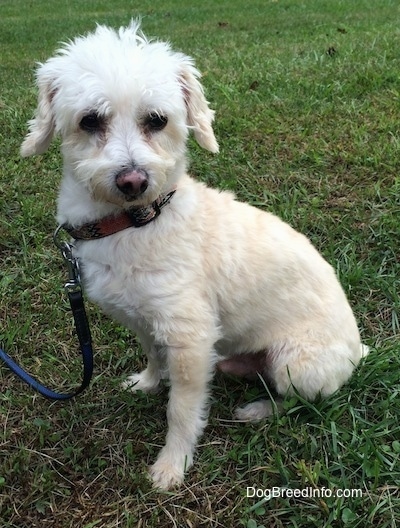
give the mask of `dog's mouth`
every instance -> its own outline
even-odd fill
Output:
[[[115,177],[115,183],[118,190],[124,197],[127,202],[132,202],[138,199],[147,189],[149,185],[149,175],[144,169],[136,168],[126,168],[117,173]]]

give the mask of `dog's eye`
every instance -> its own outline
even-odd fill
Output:
[[[87,115],[82,118],[79,124],[80,128],[85,131],[90,133],[94,133],[98,131],[101,127],[102,125],[102,121],[100,117],[95,113],[92,113]]]
[[[160,114],[156,113],[152,113],[147,116],[147,117],[145,121],[145,124],[149,131],[159,131],[163,129],[167,125],[168,121],[168,120],[167,116]]]

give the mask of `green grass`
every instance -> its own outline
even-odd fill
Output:
[[[286,414],[255,426],[230,421],[232,408],[263,393],[263,388],[218,376],[213,383],[211,418],[184,486],[175,493],[161,494],[152,490],[144,474],[164,441],[166,392],[156,396],[130,395],[120,390],[120,379],[145,364],[137,342],[126,330],[111,323],[92,305],[89,309],[96,350],[96,376],[89,390],[75,401],[63,404],[52,403],[34,394],[4,368],[0,367],[0,522],[2,528],[228,527],[363,528],[393,528],[400,525],[400,413],[399,296],[400,184],[399,127],[400,57],[399,3],[394,0],[316,0],[191,2],[142,0],[140,10],[127,0],[79,2],[2,0],[0,8],[1,81],[0,112],[0,343],[8,352],[48,384],[63,390],[78,382],[81,368],[70,317],[61,289],[66,273],[52,242],[56,193],[60,178],[60,156],[56,143],[44,157],[22,160],[18,149],[35,106],[34,65],[52,54],[58,43],[93,28],[96,22],[120,25],[141,13],[145,32],[171,41],[174,47],[194,56],[203,74],[208,99],[217,112],[215,127],[221,149],[219,156],[209,155],[190,142],[191,172],[213,186],[234,190],[241,199],[274,212],[308,235],[336,269],[360,323],[363,340],[371,346],[371,353],[346,386],[326,401],[310,404],[295,398],[285,402]],[[246,498],[247,486],[327,489],[363,489],[362,498]]]

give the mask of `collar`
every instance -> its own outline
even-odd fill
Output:
[[[61,225],[75,240],[92,240],[106,237],[128,228],[133,227],[137,228],[145,225],[156,219],[160,214],[163,207],[167,205],[176,191],[176,188],[168,193],[159,196],[153,203],[148,206],[139,208],[132,208],[124,211],[119,214],[107,216],[96,222],[87,223],[77,227],[74,227],[68,224]]]

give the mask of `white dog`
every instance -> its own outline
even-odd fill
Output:
[[[355,319],[331,266],[327,264],[306,238],[273,215],[236,201],[233,195],[208,188],[186,174],[185,144],[191,130],[202,147],[216,154],[218,146],[211,126],[214,114],[209,108],[191,58],[172,51],[167,43],[147,41],[136,22],[117,31],[101,26],[93,33],[69,43],[38,69],[39,103],[21,150],[23,156],[44,153],[55,133],[60,134],[65,168],[58,201],[58,221],[76,238],[75,250],[82,267],[86,294],[112,317],[138,334],[149,363],[143,373],[131,375],[125,385],[134,391],[156,391],[163,373],[168,372],[170,386],[166,443],[150,471],[155,487],[166,489],[183,481],[184,471],[192,464],[195,445],[206,424],[208,385],[217,364],[222,371],[239,375],[261,374],[282,395],[296,391],[306,399],[330,395],[346,382],[367,349],[361,343]],[[257,402],[237,411],[237,417],[243,420],[261,419],[271,412],[270,404]]]

